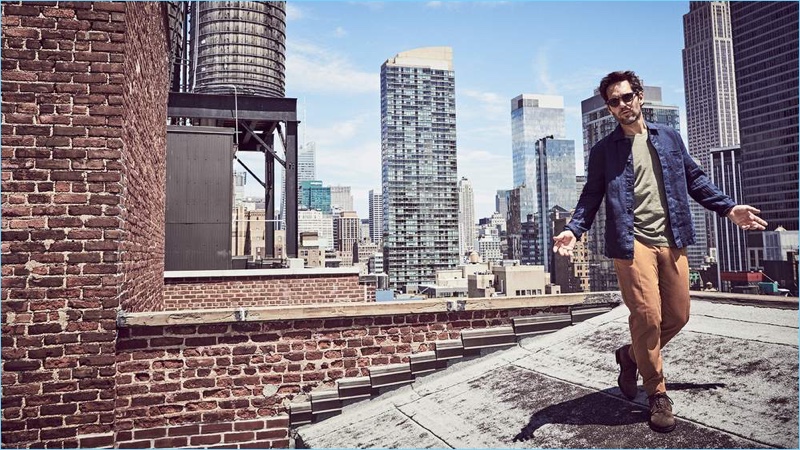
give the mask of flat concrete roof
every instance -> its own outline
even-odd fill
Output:
[[[402,387],[344,407],[341,414],[296,429],[296,446],[311,448],[760,448],[771,447],[798,448],[798,314],[796,306],[792,309],[719,303],[694,299],[691,318],[685,329],[664,349],[664,370],[678,425],[674,433],[662,434],[649,430],[647,400],[643,388],[632,402],[624,398],[616,385],[617,368],[612,351],[628,341],[627,310],[623,305],[612,311],[550,334],[523,339],[516,346],[460,361]]]

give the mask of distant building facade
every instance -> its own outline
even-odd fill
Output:
[[[475,227],[474,196],[471,182],[466,178],[462,177],[458,184],[459,197],[458,202],[459,249],[459,259],[461,262],[469,251],[474,249],[476,238]]]
[[[371,241],[382,246],[383,238],[383,196],[379,193],[375,193],[375,190],[370,190],[368,194],[369,224],[369,234]]]
[[[351,186],[342,186],[338,185],[336,186],[330,186],[331,204],[331,208],[337,208],[342,211],[353,211],[353,197],[351,193]]]
[[[736,272],[748,270],[747,263],[747,249],[745,232],[728,219],[715,215],[713,225],[717,243],[717,262],[719,269],[724,272]],[[709,175],[714,183],[737,203],[742,203],[742,186],[744,181],[741,177],[741,158],[739,146],[722,148],[712,148],[710,152],[710,162],[711,170]]]
[[[317,210],[298,210],[298,233],[309,232],[314,232],[318,233],[318,239],[323,249],[328,250],[333,250],[334,246],[333,223],[332,216]]]
[[[298,149],[297,162],[298,201],[298,206],[302,201],[300,194],[300,186],[303,181],[307,181],[316,180],[316,147],[315,142],[309,142],[300,145]],[[285,185],[285,169],[281,168],[281,196],[280,219],[285,220],[285,200],[286,196]]]

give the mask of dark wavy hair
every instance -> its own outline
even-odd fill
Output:
[[[634,93],[639,93],[643,91],[642,80],[632,71],[616,71],[608,74],[601,81],[599,87],[600,94],[604,101],[608,101],[607,90],[611,85],[624,81],[629,81]]]

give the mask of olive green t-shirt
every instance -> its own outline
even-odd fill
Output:
[[[633,166],[634,170],[634,237],[644,244],[654,246],[675,246],[667,215],[667,202],[664,187],[662,169],[658,156],[655,149],[648,139],[647,131],[641,134],[628,136],[632,141]]]

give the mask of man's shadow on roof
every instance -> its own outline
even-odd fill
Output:
[[[525,427],[513,438],[514,442],[526,441],[532,438],[538,429],[547,424],[594,425],[617,426],[647,422],[649,418],[649,411],[645,405],[638,404],[624,400],[618,388],[610,388],[603,391],[593,393],[546,407],[534,413]],[[667,391],[684,390],[710,390],[725,387],[724,383],[667,383]],[[637,398],[641,400],[644,394],[640,392]]]

